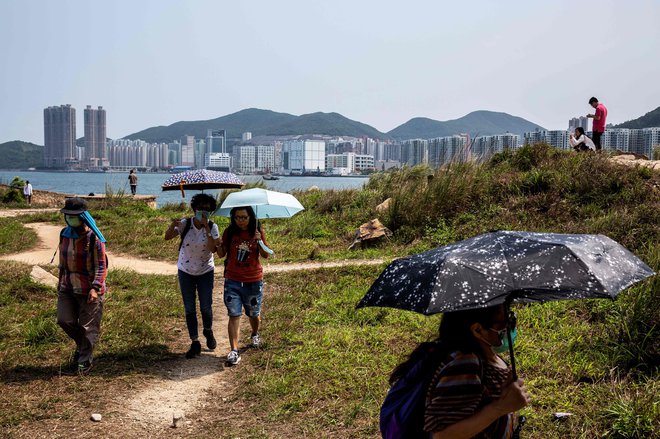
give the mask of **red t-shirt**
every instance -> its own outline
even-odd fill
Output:
[[[605,131],[606,120],[607,114],[607,110],[605,106],[600,102],[595,109],[595,117],[598,117],[599,119],[594,118],[593,125],[593,131],[601,133]]]
[[[259,246],[256,239],[247,231],[242,231],[238,234],[232,235],[226,257],[227,261],[224,277],[239,282],[256,282],[263,279],[263,270],[259,260]],[[228,229],[224,229],[222,239],[223,243],[228,243]],[[267,245],[263,230],[261,230],[261,236],[263,243]]]

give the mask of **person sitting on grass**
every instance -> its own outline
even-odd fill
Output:
[[[582,127],[577,127],[574,133],[571,133],[570,137],[569,142],[573,149],[577,151],[595,151],[596,149],[594,142],[586,135]]]
[[[203,193],[192,196],[191,207],[194,213],[193,218],[177,219],[172,221],[164,236],[166,241],[180,235],[179,254],[177,265],[179,283],[183,301],[187,328],[191,342],[190,349],[185,353],[186,358],[191,359],[201,354],[201,344],[199,340],[196,300],[198,296],[203,325],[203,334],[206,339],[206,345],[209,350],[214,350],[217,345],[212,328],[213,319],[212,308],[212,297],[214,281],[214,261],[213,254],[216,250],[216,239],[219,244],[219,230],[217,225],[208,220],[216,208],[216,201],[214,197]]]

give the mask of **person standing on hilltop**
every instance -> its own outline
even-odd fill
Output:
[[[138,178],[134,171],[136,170],[132,169],[129,171],[129,175],[128,178],[132,195],[136,195],[137,185]]]
[[[595,109],[595,113],[586,115],[589,118],[593,118],[593,127],[592,131],[593,135],[593,141],[595,145],[597,151],[601,151],[602,148],[601,143],[601,137],[605,130],[607,114],[607,109],[602,103],[601,104],[595,96],[589,99],[589,104]]]
[[[23,189],[23,193],[25,198],[28,205],[31,205],[33,190],[32,186],[28,180],[25,185]]]

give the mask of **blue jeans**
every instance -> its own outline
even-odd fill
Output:
[[[187,328],[192,341],[198,339],[198,325],[196,309],[196,297],[198,294],[203,324],[204,329],[212,329],[212,323],[213,319],[212,310],[212,297],[214,278],[214,271],[212,270],[204,274],[195,276],[178,270],[178,277],[184,305]]]
[[[239,282],[225,278],[224,287],[224,302],[230,317],[236,317],[241,316],[243,307],[248,317],[259,317],[263,293],[263,281],[251,282]]]

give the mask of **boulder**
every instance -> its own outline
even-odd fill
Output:
[[[349,249],[354,249],[359,243],[360,247],[377,242],[383,238],[391,238],[392,232],[387,228],[377,219],[371,219],[369,222],[362,224],[356,232],[353,243],[349,247]]]
[[[391,201],[391,198],[387,198],[387,199],[377,206],[376,206],[375,210],[380,213],[381,213],[389,209]]]
[[[58,282],[59,279],[36,264],[32,269],[30,276],[33,281],[53,288],[57,288]]]

